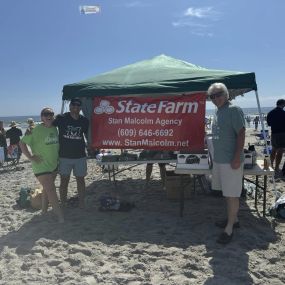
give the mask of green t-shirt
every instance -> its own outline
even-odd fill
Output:
[[[31,134],[25,136],[20,140],[26,144],[30,147],[33,155],[38,155],[42,157],[42,162],[38,163],[32,161],[32,168],[34,173],[37,174],[54,171],[57,167],[58,163],[58,156],[59,148],[58,137],[58,133],[56,127],[52,127],[48,128],[41,124],[33,129]]]
[[[238,132],[243,128],[245,128],[245,121],[243,111],[239,107],[231,105],[230,103],[226,103],[225,105],[218,109],[214,117],[212,128],[213,141],[214,151],[214,161],[218,163],[230,163],[233,159],[236,147]],[[242,162],[244,159],[243,150],[240,156]]]

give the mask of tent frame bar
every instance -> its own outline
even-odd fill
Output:
[[[265,132],[264,121],[264,117],[262,115],[260,104],[259,98],[257,90],[255,90],[255,92],[257,103],[258,110],[261,124],[262,131],[264,143],[265,143],[266,154],[269,155],[269,149],[267,144],[267,140]]]

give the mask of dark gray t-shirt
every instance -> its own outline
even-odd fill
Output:
[[[88,119],[81,115],[80,114],[77,120],[73,119],[69,112],[57,116],[53,123],[54,126],[58,127],[59,133],[59,157],[62,158],[78,159],[86,156],[84,134],[86,139],[87,137],[89,123]]]
[[[214,152],[214,161],[218,163],[230,163],[233,159],[236,147],[238,132],[243,128],[245,128],[245,122],[244,115],[242,109],[229,103],[227,103],[217,110],[213,122],[212,129]],[[241,161],[245,160],[244,159],[243,150],[241,153]]]

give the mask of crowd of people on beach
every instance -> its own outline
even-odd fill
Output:
[[[35,125],[32,119],[28,120],[29,126],[24,135],[15,122],[11,122],[9,130],[5,131],[3,127],[3,122],[0,122],[0,146],[6,151],[4,155],[8,156],[10,146],[17,148],[17,162],[22,153],[31,161],[34,174],[42,186],[43,190],[42,201],[42,213],[46,214],[49,202],[60,223],[64,222],[63,209],[67,201],[68,186],[72,170],[76,179],[80,209],[85,207],[85,178],[87,171],[86,153],[89,122],[81,113],[82,101],[77,98],[72,98],[69,105],[69,112],[55,116],[54,111],[48,107],[42,109],[40,114],[41,118],[41,124]],[[238,218],[239,206],[239,200],[242,189],[245,135],[246,123],[250,124],[250,117],[245,116],[241,108],[232,104],[229,98],[229,91],[223,83],[214,83],[209,88],[207,93],[212,102],[217,107],[214,118],[205,122],[208,129],[211,124],[214,151],[212,175],[212,188],[221,190],[226,201],[227,214],[225,219],[215,224],[223,230],[217,240],[218,243],[226,244],[232,240],[234,230],[240,226]],[[285,146],[285,100],[279,99],[276,104],[276,108],[269,112],[266,118],[266,122],[271,128],[271,141],[272,145],[271,164],[276,173],[285,174],[285,164],[281,173],[280,166]],[[59,200],[56,191],[55,182],[56,174],[60,174]],[[256,131],[261,118],[256,116],[253,121]],[[147,164],[147,178],[150,178],[152,165]],[[7,137],[11,141],[8,147],[6,141]]]

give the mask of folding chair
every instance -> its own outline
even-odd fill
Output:
[[[255,144],[259,146],[264,146],[267,144],[268,145],[270,145],[270,138],[269,131],[267,130],[265,130],[265,139],[262,131],[258,134],[255,135],[256,139],[256,143]],[[265,140],[266,142],[266,143],[265,145]]]
[[[4,147],[0,147],[0,164],[1,170],[6,172],[7,171],[16,170],[18,165],[20,156],[21,154],[20,149],[18,145],[10,145],[6,150]]]
[[[5,161],[5,152],[4,147],[0,147],[0,169],[3,168]]]

